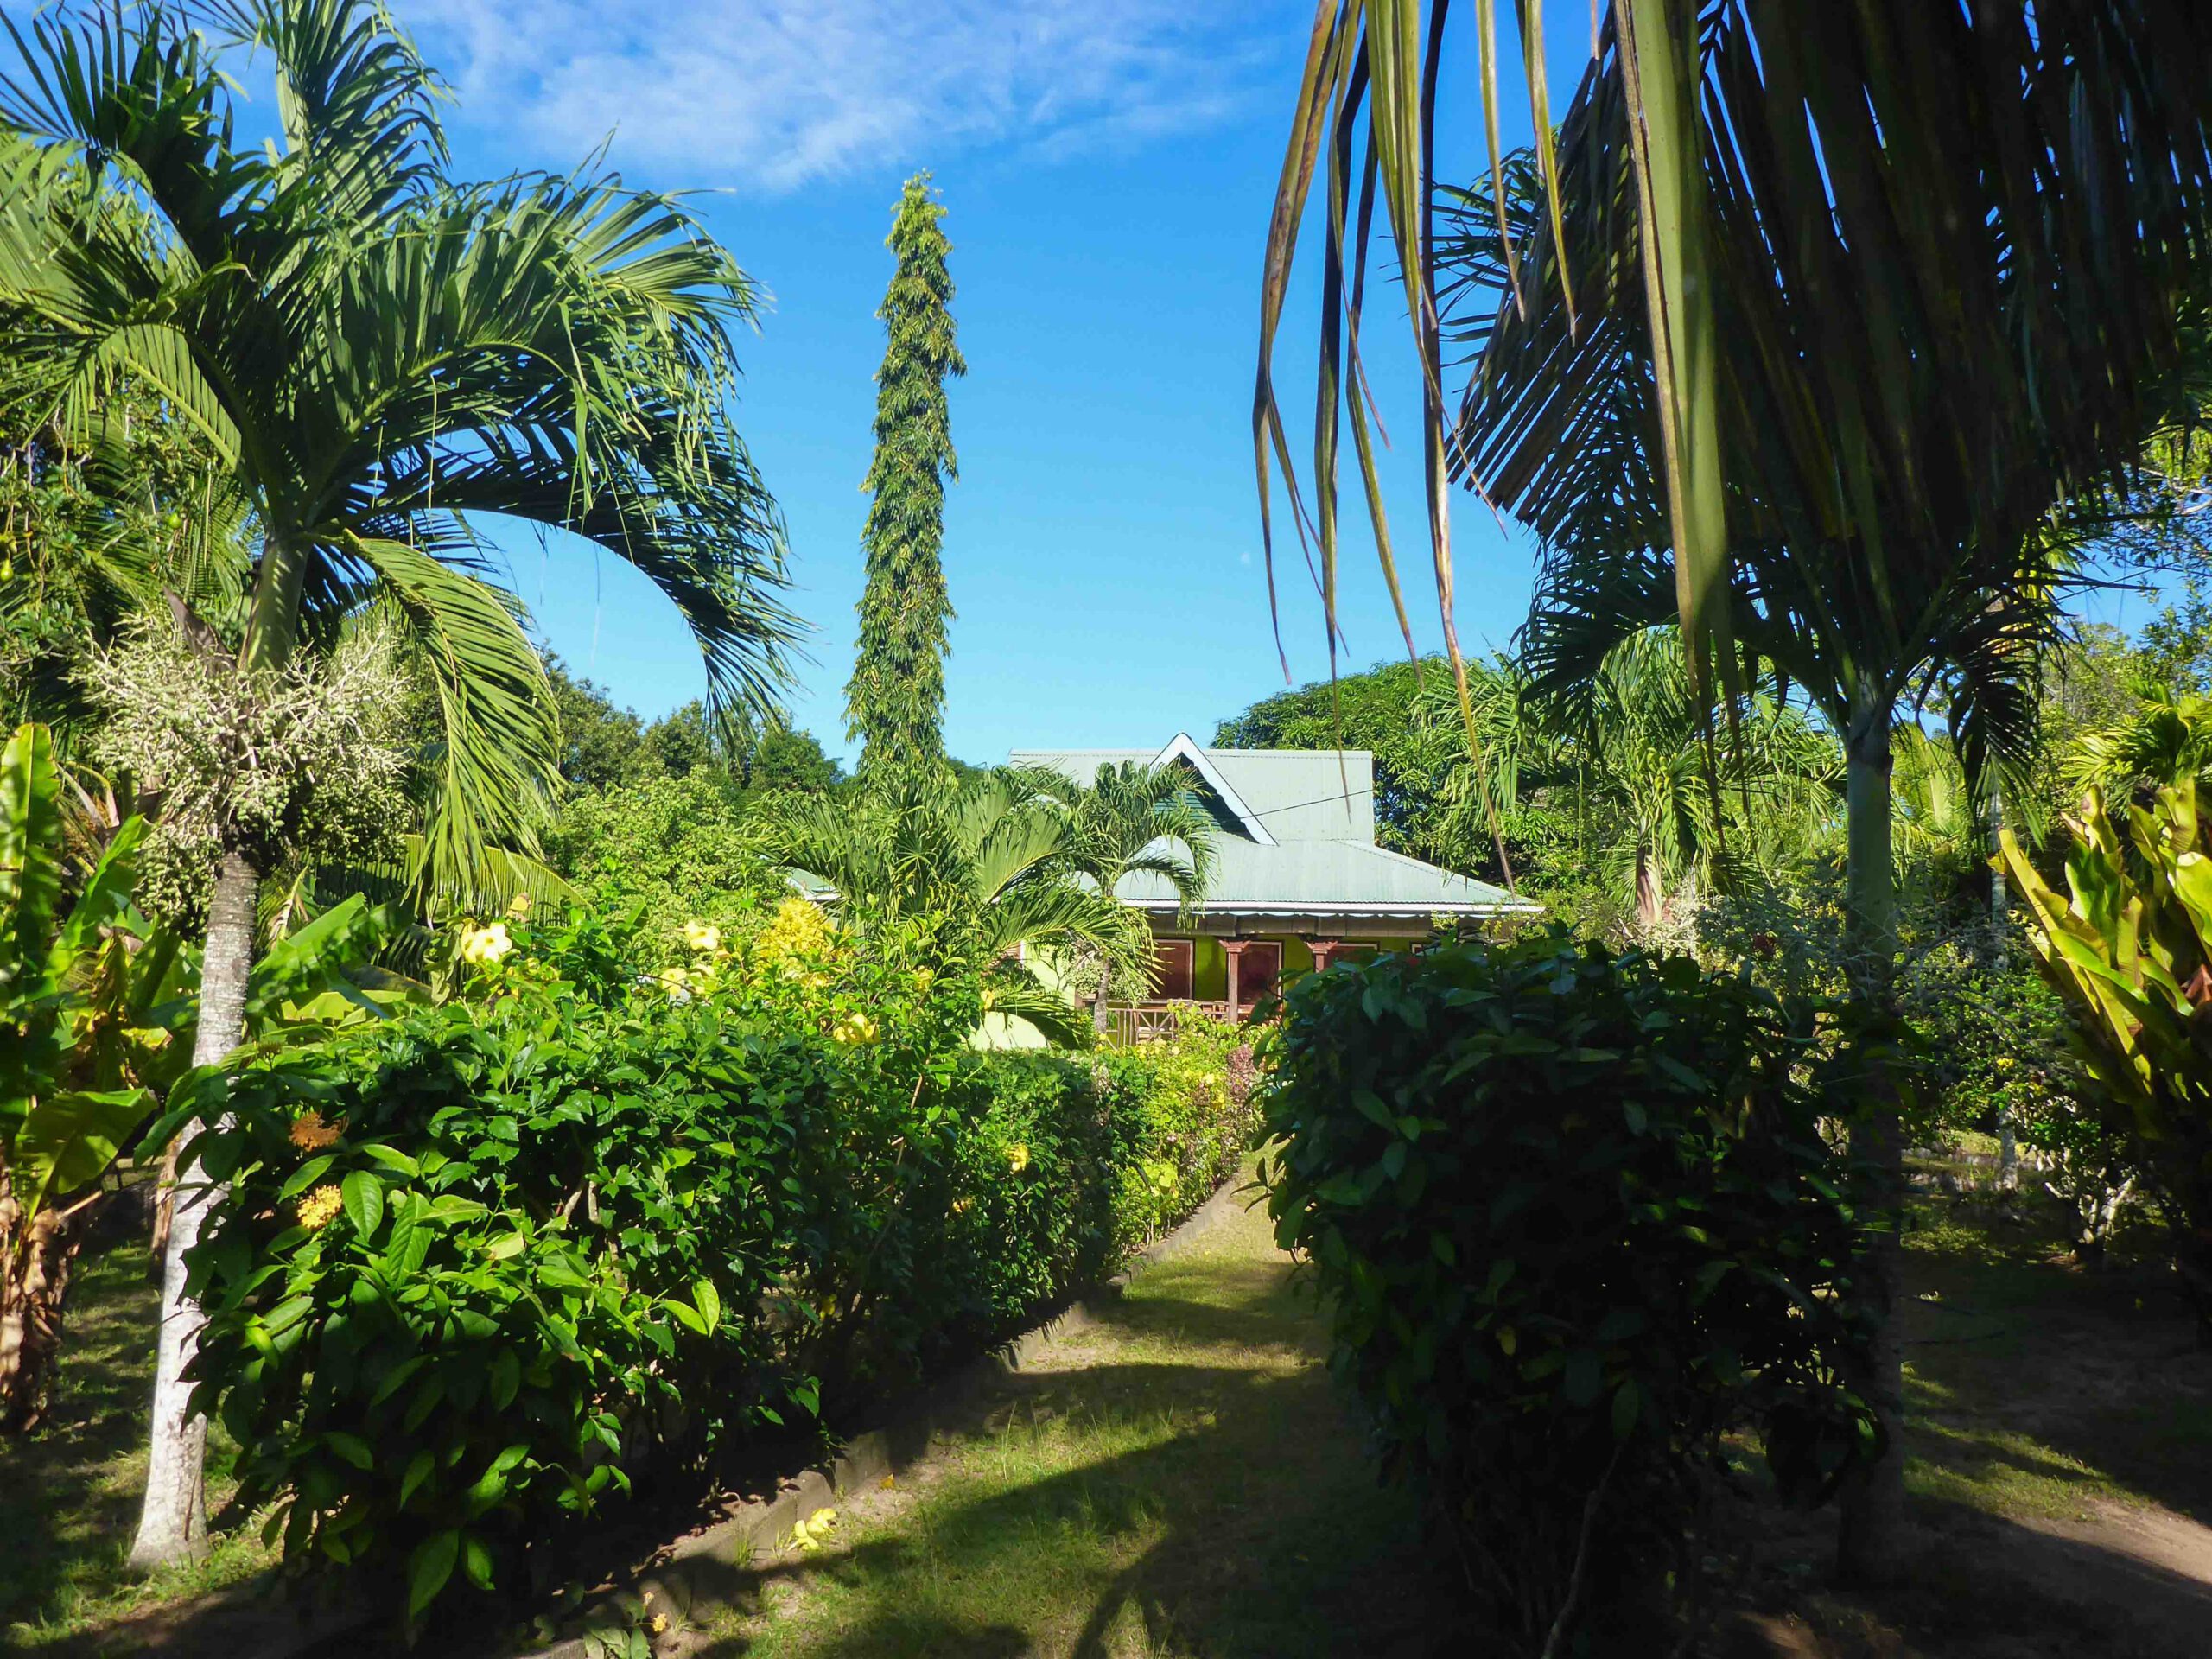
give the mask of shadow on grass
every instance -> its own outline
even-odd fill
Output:
[[[0,1651],[33,1650],[72,1637],[86,1625],[120,1616],[138,1606],[201,1593],[251,1576],[270,1559],[254,1539],[219,1539],[210,1559],[143,1577],[125,1567],[143,1498],[159,1293],[147,1281],[143,1239],[95,1239],[76,1262],[48,1415],[34,1433],[0,1449]],[[219,1431],[211,1435],[207,1468],[212,1497],[226,1488],[235,1450]]]
[[[771,1653],[858,1658],[1033,1652],[1093,1659],[1129,1654],[1413,1656],[1467,1650],[1448,1586],[1440,1583],[1412,1505],[1379,1485],[1355,1427],[1326,1376],[1310,1302],[1278,1261],[1197,1250],[1161,1265],[1046,1363],[1068,1365],[1012,1376],[981,1410],[990,1435],[956,1454],[950,1471],[880,1528],[862,1522],[851,1548],[734,1568],[708,1592],[751,1626],[696,1650],[721,1659]]]
[[[2191,1318],[2151,1238],[2141,1239],[2145,1255],[2090,1272],[2065,1261],[2050,1209],[2029,1201],[2013,1223],[1985,1204],[1925,1206],[1906,1259],[1912,1299],[1905,1306],[1913,1456],[1929,1496],[2054,1518],[2077,1512],[2089,1498],[2135,1496],[2212,1525],[2212,1354],[2195,1347]]]
[[[2088,1537],[2066,1535],[1958,1504],[1922,1503],[1909,1567],[1897,1582],[1875,1589],[1841,1587],[1831,1582],[1834,1517],[1758,1513],[1758,1571],[1704,1652],[1713,1659],[2203,1659],[2212,1624],[2212,1584]]]
[[[1135,1630],[1176,1651],[1263,1656],[1428,1653],[1445,1597],[1428,1573],[1418,1526],[1400,1499],[1380,1491],[1319,1372],[1278,1377],[1191,1365],[1115,1365],[1019,1379],[1000,1438],[1021,1459],[1040,1431],[1074,1438],[1068,1452],[1137,1440],[1137,1447],[1046,1473],[1044,1457],[986,1495],[930,1491],[892,1532],[846,1551],[736,1569],[709,1593],[744,1613],[759,1615],[778,1580],[834,1592],[837,1633],[788,1650],[841,1656],[984,1653],[1009,1614],[1020,1619],[1018,1651],[1063,1652],[1084,1659],[1132,1650],[1112,1643]],[[757,1641],[735,1636],[702,1650],[720,1656],[755,1652]]]

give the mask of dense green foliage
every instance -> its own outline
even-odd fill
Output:
[[[188,971],[175,936],[149,925],[131,905],[136,865],[147,826],[137,817],[126,821],[86,872],[67,868],[61,791],[50,731],[25,724],[0,751],[0,1436],[32,1427],[43,1411],[46,1377],[59,1344],[70,1263],[82,1240],[76,1213],[99,1197],[99,1182],[158,1103],[157,1090],[184,1070],[179,1028],[188,1026]]]
[[[815,887],[852,924],[890,921],[925,930],[939,965],[963,964],[985,975],[993,1013],[1023,1018],[1052,1040],[1086,1043],[1094,1025],[1034,972],[1025,953],[1039,949],[1103,969],[1116,983],[1139,982],[1150,969],[1153,935],[1142,914],[1117,902],[1096,878],[1114,867],[1163,870],[1181,891],[1198,881],[1204,851],[1180,838],[1204,836],[1211,823],[1186,810],[1184,779],[1170,768],[1103,774],[1096,788],[1043,771],[1002,767],[942,787],[910,772],[881,779],[847,799],[791,797],[764,813],[764,831],[776,858]],[[1133,825],[1175,838],[1159,849],[1128,839]]]
[[[931,968],[918,929],[840,934],[801,904],[734,950],[709,927],[693,928],[690,969],[638,984],[632,945],[592,919],[477,929],[463,946],[474,977],[456,1001],[249,1054],[232,1069],[225,1125],[191,1143],[197,1173],[233,1183],[235,1198],[190,1258],[211,1320],[193,1374],[242,1447],[235,1519],[261,1516],[291,1560],[405,1566],[412,1618],[454,1577],[512,1586],[526,1560],[557,1557],[579,1521],[640,1478],[685,1482],[762,1438],[806,1442],[933,1363],[976,1346],[1110,1268],[1125,1251],[1180,1216],[1232,1168],[1245,1141],[1247,1081],[1226,1031],[1172,1049],[1092,1058],[977,1052],[966,1046],[983,995],[977,977]],[[200,1073],[194,1085],[213,1102],[221,1074]]]
[[[888,341],[876,378],[875,453],[863,486],[874,497],[861,533],[868,578],[859,608],[859,648],[848,691],[847,734],[863,744],[859,766],[863,774],[904,772],[933,779],[945,769],[942,728],[947,627],[953,613],[942,563],[944,485],[957,476],[944,382],[966,372],[950,308],[954,289],[946,264],[950,245],[938,224],[944,214],[924,173],[907,181],[887,244],[897,257],[896,270],[879,312]]]
[[[547,842],[548,862],[574,886],[609,908],[631,911],[638,919],[634,937],[639,965],[656,970],[680,960],[681,924],[693,918],[734,930],[757,924],[788,890],[785,879],[767,856],[766,834],[718,774],[701,769],[676,779],[664,775],[581,793],[565,805]]]
[[[1722,1468],[1720,1437],[1739,1427],[1755,1431],[1785,1494],[1816,1501],[1876,1445],[1871,1416],[1839,1379],[1862,1343],[1848,1276],[1858,1239],[1846,1165],[1822,1141],[1815,1120],[1830,1104],[1808,1081],[1809,1051],[1788,1028],[1780,1003],[1740,978],[1709,976],[1688,958],[1619,955],[1551,934],[1330,969],[1292,988],[1265,1096],[1263,1132],[1282,1143],[1264,1168],[1281,1239],[1310,1255],[1333,1308],[1334,1363],[1363,1402],[1389,1474],[1414,1484],[1465,1549],[1477,1583],[1531,1649],[1576,1624],[1578,1599],[1643,1618],[1662,1575],[1686,1598],[1699,1580],[1702,1485]]]
[[[2174,1236],[2177,1263],[2196,1308],[2201,1332],[2212,1339],[2212,1069],[2204,1006],[2212,1000],[2212,823],[2201,817],[2196,779],[2189,776],[2158,790],[2151,805],[2129,810],[2124,830],[2092,789],[2074,823],[2076,840],[2067,858],[2063,893],[2045,880],[2008,834],[2004,861],[2030,911],[2029,941],[2050,982],[2069,1008],[2069,1039],[2088,1078],[2088,1102],[2130,1145],[2146,1185],[2155,1192]]]

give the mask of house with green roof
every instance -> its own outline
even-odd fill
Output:
[[[1365,750],[1271,750],[1202,747],[1185,733],[1160,749],[1020,750],[1009,756],[1013,765],[1049,769],[1089,784],[1103,766],[1184,764],[1216,823],[1213,876],[1202,906],[1186,916],[1165,878],[1146,872],[1123,878],[1116,896],[1149,916],[1157,944],[1154,996],[1145,1003],[1115,1009],[1116,1031],[1126,1041],[1170,1032],[1181,1007],[1193,1002],[1218,1015],[1242,1017],[1281,983],[1346,957],[1414,947],[1440,928],[1539,913],[1541,907],[1497,887],[1379,846],[1375,835],[1373,755]]]

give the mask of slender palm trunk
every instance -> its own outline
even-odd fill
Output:
[[[1986,852],[1989,866],[1989,949],[1992,965],[2001,969],[2006,958],[2009,895],[2000,857],[2003,811],[2001,793],[1994,785],[1988,791],[1981,816]],[[2019,1161],[2017,1129],[2010,1105],[1999,1103],[1997,1125],[1999,1145],[1998,1181],[1999,1191],[2012,1192],[2018,1190]]]
[[[1859,1472],[1845,1492],[1838,1563],[1846,1576],[1873,1582],[1895,1575],[1904,1550],[1903,1333],[1896,1312],[1901,1300],[1903,1264],[1898,1230],[1904,1188],[1903,1136],[1895,1082],[1880,1054],[1892,995],[1896,943],[1896,896],[1891,849],[1891,703],[1886,698],[1855,697],[1846,744],[1847,837],[1846,942],[1854,1001],[1862,1024],[1863,1095],[1852,1129],[1853,1151],[1871,1170],[1873,1225],[1864,1243],[1859,1271],[1878,1319],[1867,1374],[1856,1381],[1878,1415],[1886,1440],[1880,1460]]]
[[[163,1249],[162,1306],[146,1497],[130,1559],[132,1567],[149,1567],[199,1553],[205,1545],[204,1478],[205,1421],[188,1409],[191,1387],[183,1376],[206,1320],[197,1301],[187,1290],[185,1257],[225,1194],[223,1188],[197,1179],[169,1192],[170,1219]],[[245,998],[254,957],[257,905],[262,873],[237,852],[226,852],[219,872],[203,953],[194,1065],[213,1065],[228,1056],[244,1039]],[[243,672],[283,669],[296,648],[304,580],[312,550],[303,539],[272,527],[265,537],[238,665]],[[199,1126],[184,1128],[179,1144],[179,1168]]]
[[[1663,912],[1663,899],[1656,860],[1648,846],[1639,845],[1637,851],[1634,876],[1636,912],[1639,931],[1648,938],[1656,931]]]
[[[141,1521],[130,1560],[134,1567],[150,1567],[200,1552],[206,1542],[202,1484],[206,1421],[187,1409],[191,1387],[182,1375],[194,1353],[205,1316],[186,1288],[186,1254],[194,1244],[221,1192],[200,1179],[171,1192],[172,1213],[166,1242],[148,1484]],[[248,979],[252,964],[259,874],[236,853],[226,855],[217,881],[205,942],[194,1065],[213,1065],[229,1054],[243,1039]]]

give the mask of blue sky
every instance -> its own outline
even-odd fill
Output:
[[[948,505],[945,564],[957,614],[948,672],[947,741],[956,754],[986,761],[1016,746],[1144,743],[1211,725],[1281,685],[1263,584],[1249,432],[1262,244],[1312,10],[1306,0],[1193,8],[1161,0],[395,0],[395,9],[455,86],[455,171],[573,166],[611,134],[609,159],[634,183],[704,192],[694,205],[773,297],[758,339],[744,341],[741,423],[789,523],[795,605],[816,628],[791,714],[837,752],[862,562],[858,543],[881,329],[873,315],[891,269],[883,240],[903,178],[929,167],[949,208],[957,314],[970,372],[951,394],[961,477]],[[556,652],[648,717],[701,694],[704,678],[676,616],[640,578],[584,549],[518,539],[510,546],[516,584]],[[1526,609],[1531,556],[1470,497],[1454,501],[1463,641],[1503,645]],[[1357,664],[1402,650],[1358,512],[1347,550],[1344,625]],[[1438,642],[1414,456],[1391,455],[1393,532],[1408,556],[1420,639]],[[1327,672],[1318,601],[1294,543],[1281,569],[1285,644],[1299,681]],[[1414,430],[1402,315],[1376,307],[1369,329],[1392,430]],[[1310,407],[1311,301],[1293,306],[1280,372],[1292,408]],[[1587,0],[1554,5],[1562,92],[1587,39]]]

